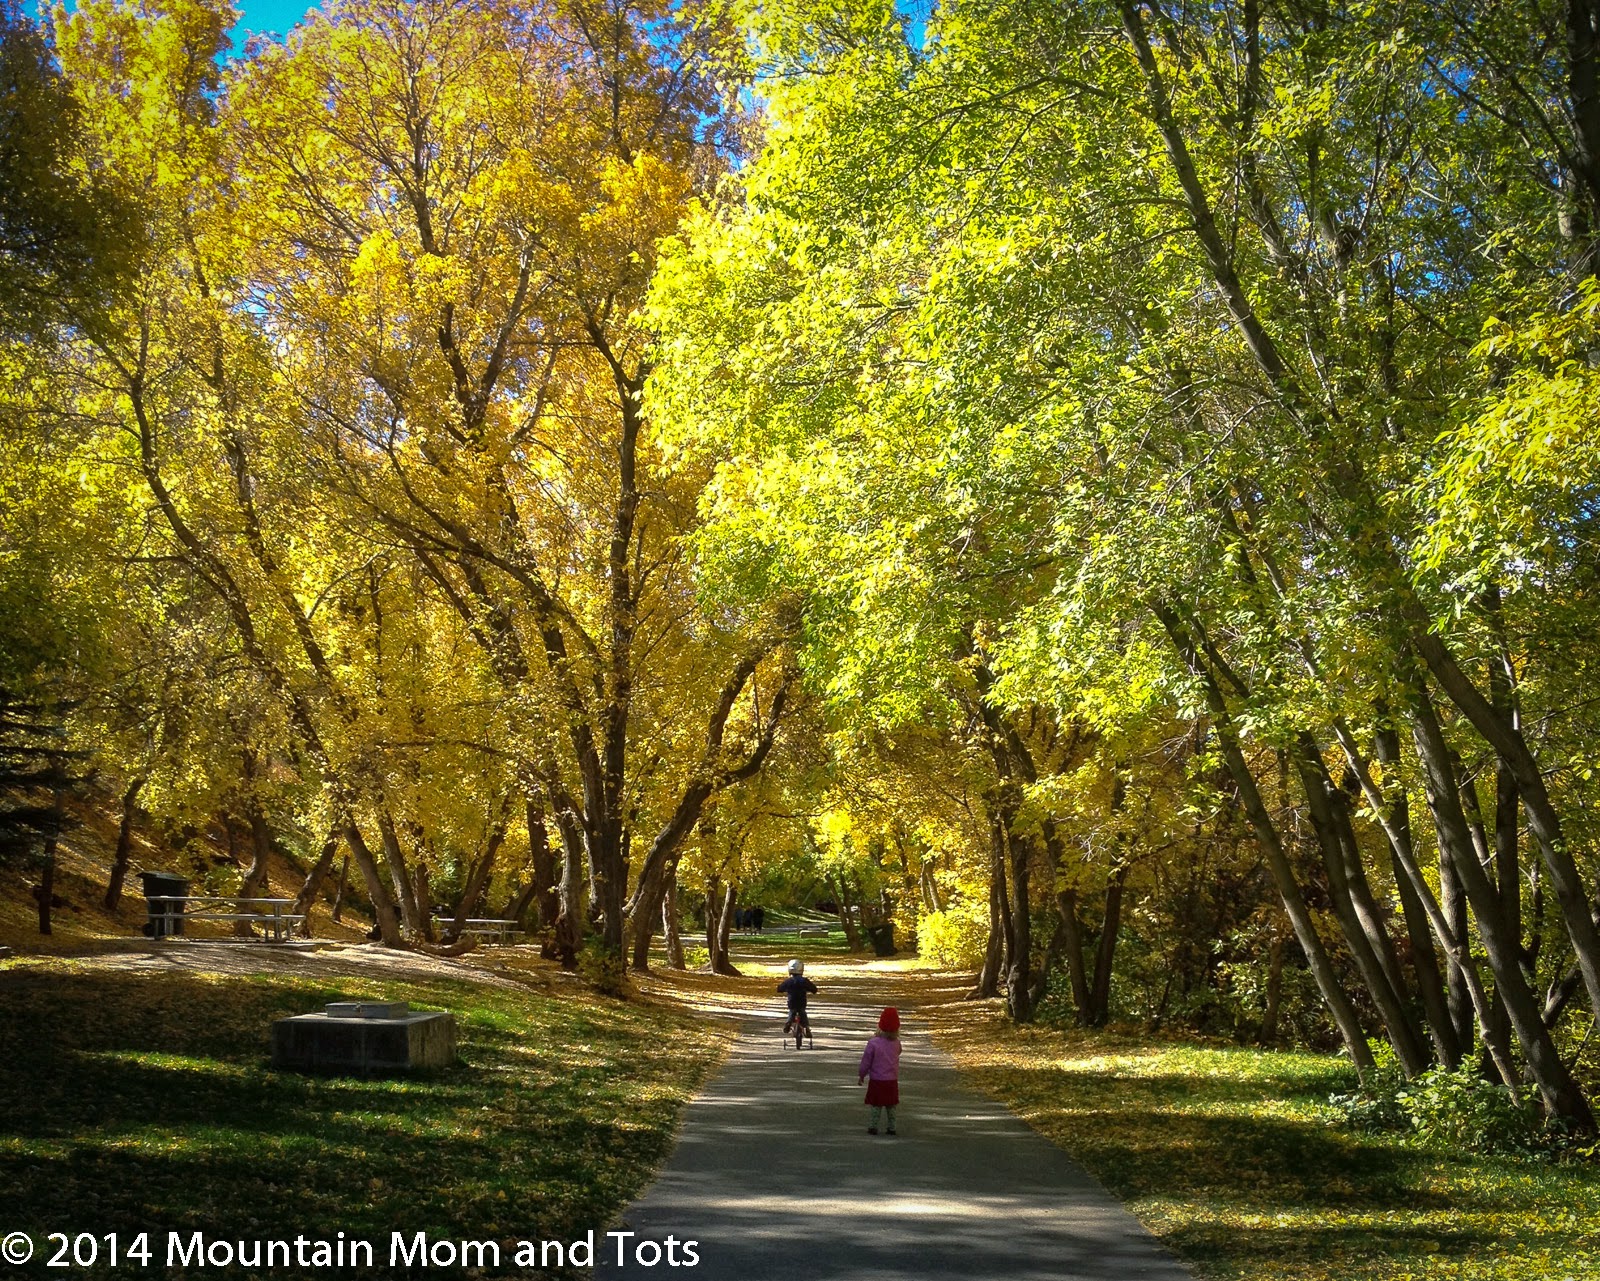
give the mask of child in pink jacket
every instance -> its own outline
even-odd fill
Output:
[[[898,1101],[898,1065],[902,1046],[898,1040],[899,1016],[896,1008],[888,1007],[883,1010],[878,1023],[879,1032],[868,1041],[859,1066],[858,1084],[869,1081],[865,1102],[872,1108],[868,1134],[878,1134],[880,1112],[887,1110],[887,1135],[896,1135],[895,1116]]]

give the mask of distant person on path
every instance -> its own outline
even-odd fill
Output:
[[[808,995],[818,993],[817,985],[811,980],[804,977],[804,963],[798,959],[791,959],[787,966],[789,977],[778,985],[777,990],[786,995],[789,1017],[784,1028],[785,1036],[792,1030],[797,1032],[802,1029],[809,1031],[809,1022],[806,1009]]]
[[[858,1084],[867,1083],[865,1103],[872,1108],[868,1133],[878,1135],[880,1114],[886,1111],[887,1135],[896,1135],[896,1108],[899,1102],[898,1083],[898,1065],[902,1048],[898,1036],[900,1020],[896,1007],[886,1007],[880,1016],[878,1033],[869,1040],[860,1062]]]

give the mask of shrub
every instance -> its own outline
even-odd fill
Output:
[[[918,954],[940,966],[957,969],[972,969],[981,965],[988,938],[989,925],[987,904],[969,900],[955,899],[946,910],[925,913],[917,923]]]
[[[628,995],[626,962],[622,953],[608,950],[599,938],[590,938],[583,945],[577,959],[577,970],[580,977],[598,991],[608,995],[620,997]]]
[[[1375,1061],[1375,1069],[1352,1092],[1333,1094],[1328,1101],[1346,1127],[1365,1132],[1403,1131],[1410,1128],[1410,1118],[1404,1107],[1401,1096],[1406,1084],[1393,1051],[1389,1045],[1368,1040],[1368,1044]]]
[[[1370,1082],[1354,1091],[1332,1095],[1329,1100],[1344,1127],[1364,1132],[1386,1132],[1403,1131],[1409,1128],[1410,1123],[1394,1084],[1386,1082]]]
[[[1431,1069],[1403,1087],[1400,1096],[1414,1131],[1424,1142],[1488,1153],[1529,1151],[1541,1146],[1539,1111],[1532,1096],[1513,1099],[1501,1084],[1483,1077],[1473,1065],[1465,1063],[1452,1072],[1441,1067]]]
[[[1534,1151],[1547,1147],[1550,1137],[1544,1134],[1536,1101],[1530,1096],[1513,1098],[1499,1082],[1484,1077],[1470,1061],[1453,1070],[1438,1066],[1407,1082],[1401,1077],[1390,1054],[1380,1060],[1379,1067],[1356,1092],[1333,1095],[1329,1101],[1347,1127],[1367,1131],[1408,1131],[1424,1144],[1489,1154]]]

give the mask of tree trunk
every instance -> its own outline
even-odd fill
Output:
[[[927,911],[932,912],[944,911],[944,906],[940,899],[932,858],[926,855],[921,863],[920,874],[920,884],[924,905]]]
[[[1371,887],[1353,821],[1350,803],[1345,788],[1330,789],[1329,796],[1351,904],[1376,958],[1404,1011],[1410,1029],[1420,1048],[1423,1040],[1422,1034],[1412,1015],[1413,995],[1408,985],[1390,929],[1388,912],[1379,905]]]
[[[1015,948],[1014,921],[1010,898],[1007,871],[1007,855],[1010,843],[1009,835],[1002,824],[998,829],[998,840],[995,853],[994,875],[997,887],[1001,929],[1001,975],[1003,979],[1009,975]]]
[[[1114,956],[1120,928],[1121,909],[1128,868],[1127,863],[1119,863],[1112,873],[1106,887],[1103,923],[1097,947],[1092,987],[1089,994],[1087,1026],[1102,1027],[1109,1021],[1109,1004]]]
[[[719,973],[719,963],[721,882],[719,877],[713,876],[708,880],[705,899],[705,930],[709,968],[712,973]]]
[[[1005,918],[1003,904],[1003,876],[997,876],[991,866],[989,905],[989,928],[984,958],[974,989],[968,995],[968,999],[989,999],[998,995],[1004,955]]]
[[[1475,781],[1469,777],[1457,752],[1451,751],[1451,757],[1463,811],[1472,843],[1472,851],[1480,867],[1487,872],[1494,866],[1494,856],[1485,826]],[[1486,1041],[1493,1038],[1506,1042],[1510,1035],[1509,1013],[1498,987],[1492,996],[1488,1018],[1483,1021]],[[1518,954],[1520,959],[1520,930],[1508,934],[1518,942]]]
[[[740,973],[732,964],[728,955],[728,944],[738,886],[730,882],[725,888],[720,877],[713,876],[708,882],[706,896],[706,937],[710,968],[713,973],[737,977]]]
[[[1275,933],[1269,945],[1269,967],[1265,1007],[1261,1031],[1261,1043],[1269,1046],[1277,1042],[1281,1008],[1283,965],[1285,946],[1282,936]]]
[[[642,910],[644,900],[640,900],[640,908],[634,912],[632,928],[632,953],[630,969],[640,973],[648,972],[650,947],[655,934],[658,913],[654,909],[647,915]],[[659,901],[663,896],[651,894],[651,901]]]
[[[665,881],[669,871],[675,876],[675,869],[660,865],[655,872],[646,872],[647,883],[636,888],[634,899],[634,908],[631,918],[632,946],[631,969],[641,973],[648,971],[650,946],[654,936],[665,894]]]
[[[664,919],[666,897],[669,890],[675,887],[681,850],[676,850],[663,862],[656,864],[654,872],[645,871],[648,883],[635,888],[631,919],[633,934],[633,950],[632,967],[635,971],[644,972],[648,969],[649,949],[659,920]],[[678,946],[681,955],[681,940]]]
[[[1597,17],[1594,0],[1565,0],[1568,110],[1575,127],[1572,134],[1573,170],[1562,175],[1570,181],[1562,185],[1579,187],[1579,202],[1568,211],[1571,223],[1570,236],[1578,248],[1577,274],[1593,276],[1600,267],[1595,237],[1600,231],[1600,46],[1596,37]]]
[[[1089,996],[1087,1026],[1103,1027],[1109,1020],[1109,1000],[1115,951],[1120,931],[1121,908],[1128,869],[1127,860],[1119,854],[1106,887],[1101,933],[1098,942],[1093,980]],[[1115,777],[1109,810],[1114,817],[1121,814],[1125,806],[1126,780],[1119,769]],[[1120,850],[1126,846],[1125,835],[1118,833],[1116,843]]]
[[[841,872],[835,876],[833,882],[838,917],[845,935],[849,951],[853,953],[862,951],[862,942],[852,909],[854,905],[846,892],[846,879]]]
[[[141,775],[133,778],[123,795],[117,842],[107,890],[104,899],[104,906],[108,912],[114,912],[118,907],[131,856],[132,837],[137,797],[145,782],[145,778]]]
[[[1468,776],[1458,752],[1452,750],[1450,756],[1457,783],[1463,813],[1466,819],[1473,849],[1481,867],[1488,871],[1493,867],[1493,856],[1485,827],[1475,781]]]
[[[1242,749],[1232,737],[1231,725],[1226,731],[1218,729],[1224,757],[1266,858],[1289,919],[1322,995],[1345,1042],[1346,1049],[1359,1073],[1365,1077],[1375,1066],[1362,1026],[1317,932],[1295,878],[1280,837],[1244,759]]]
[[[680,930],[678,911],[676,869],[672,868],[672,873],[668,878],[662,901],[662,914],[667,962],[669,968],[681,971],[686,969],[686,964]]]
[[[1016,822],[1022,799],[1017,773],[1022,770],[1024,779],[1030,767],[1013,758],[1014,734],[987,698],[993,678],[986,665],[980,665],[977,672],[979,695],[974,704],[988,730],[987,744],[997,779],[987,803],[992,817],[994,849],[992,874],[1000,885],[1004,948],[1001,964],[1009,1013],[1016,1024],[1033,1020],[1031,971],[1031,899],[1029,881],[1031,839],[1016,832]]]
[[[381,841],[402,922],[406,932],[416,939],[426,938],[412,877],[408,870],[393,821],[386,808],[380,808],[378,818]]]
[[[574,815],[569,811],[558,811],[556,819],[562,845],[562,870],[558,890],[558,910],[551,947],[563,968],[570,970],[576,967],[577,954],[582,945],[582,930],[588,907],[584,877],[584,856],[581,830]]]
[[[250,861],[240,881],[239,897],[244,899],[264,896],[268,880],[268,858],[270,854],[272,838],[264,817],[254,797],[248,797],[247,819],[250,835]],[[244,938],[253,937],[254,931],[250,922],[238,921],[233,924],[233,935]],[[226,821],[230,837],[230,854],[234,854],[233,845],[234,820],[230,816]]]
[[[1029,881],[1031,842],[1029,838],[1008,834],[1011,878],[1011,951],[1007,968],[1007,1000],[1013,1022],[1020,1024],[1031,1022],[1034,1014],[1032,1001],[1031,962],[1031,902]]]
[[[1294,760],[1306,799],[1311,823],[1328,872],[1330,896],[1349,950],[1381,1015],[1388,1036],[1406,1077],[1411,1079],[1427,1069],[1430,1059],[1404,1005],[1404,994],[1393,987],[1398,965],[1384,965],[1353,903],[1346,852],[1342,846],[1331,783],[1317,747],[1304,732],[1295,741]]]
[[[307,938],[311,936],[311,911],[322,884],[330,868],[339,843],[340,829],[335,825],[329,832],[317,859],[308,873],[291,909],[291,914],[303,916],[302,931]],[[339,892],[341,899],[343,892],[343,877],[348,871],[348,856],[346,856]]]
[[[382,880],[375,860],[353,819],[344,820],[344,837],[355,859],[373,908],[374,918],[382,940],[387,946],[399,948],[405,945],[395,907]]]
[[[1447,999],[1450,1017],[1461,1054],[1469,1053],[1475,1042],[1474,1008],[1469,987],[1469,980],[1462,963],[1452,957],[1447,968]],[[1467,901],[1454,863],[1444,849],[1439,849],[1440,908],[1452,934],[1465,948],[1470,937]]]
[[[760,662],[776,643],[779,633],[774,633],[759,647],[739,660],[724,683],[707,724],[705,745],[698,766],[669,818],[654,838],[642,864],[638,880],[639,887],[666,862],[680,857],[681,845],[697,822],[707,831],[706,820],[715,821],[706,808],[724,788],[757,775],[773,748],[794,675],[788,668],[770,698],[753,746],[740,764],[730,765],[722,760],[724,733],[736,700],[753,679]],[[638,890],[624,907],[625,916],[630,918],[639,911]]]
[[[1067,930],[1064,922],[1058,915],[1042,963],[1033,977],[1032,989],[1030,995],[1031,1005],[1036,1011],[1048,992],[1049,980],[1059,963],[1066,944]]]
[[[1504,762],[1500,762],[1497,769],[1495,824],[1494,837],[1497,887],[1504,909],[1507,926],[1512,935],[1520,940],[1522,933],[1521,882],[1519,847],[1519,814],[1520,800],[1514,776]],[[1534,977],[1528,958],[1524,954],[1524,968],[1530,980]]]
[[[350,856],[347,852],[341,862],[341,871],[332,906],[331,919],[336,924],[341,922],[343,905],[348,885],[348,875],[350,863]]]
[[[252,843],[252,857],[250,865],[241,881],[240,897],[250,898],[264,896],[268,880],[269,859],[272,845],[271,833],[258,796],[254,793],[253,786],[259,772],[259,760],[254,750],[246,749],[243,755],[242,778],[251,789],[246,796],[246,818],[250,828]],[[249,926],[244,926],[244,932],[249,934]]]
[[[1413,975],[1439,1062],[1452,1070],[1461,1062],[1462,1050],[1458,1027],[1446,990],[1424,904],[1404,867],[1414,860],[1408,796],[1402,779],[1398,732],[1386,712],[1381,712],[1374,738],[1375,754],[1383,768],[1384,794],[1372,799],[1389,843],[1397,893],[1401,901],[1407,931]],[[1351,763],[1360,772],[1363,764],[1358,758]]]
[[[1073,996],[1076,1020],[1080,1026],[1087,1026],[1092,1006],[1089,982],[1084,957],[1082,928],[1078,916],[1076,889],[1068,888],[1057,894],[1058,914],[1065,934],[1064,941]]]
[[[1492,1010],[1466,937],[1465,919],[1454,929],[1415,859],[1408,826],[1403,829],[1395,823],[1397,809],[1377,786],[1363,757],[1353,748],[1353,738],[1342,726],[1339,732],[1347,741],[1347,750],[1362,791],[1389,838],[1391,855],[1409,884],[1449,964],[1461,980],[1464,991],[1484,1031],[1484,1044],[1491,1062],[1507,1089],[1517,1091],[1520,1078],[1511,1057],[1508,1035],[1491,1016]],[[1443,852],[1465,827],[1464,820],[1458,824],[1436,806],[1430,782],[1425,774],[1429,807],[1434,814],[1441,850],[1441,871],[1451,876],[1452,863]],[[1387,744],[1380,737],[1380,750],[1397,759],[1398,739],[1390,734]],[[1460,816],[1459,795],[1452,791],[1453,814]],[[1389,726],[1387,711],[1380,708],[1380,724]]]
[[[1520,797],[1514,771],[1506,758],[1497,754],[1493,844],[1496,886],[1502,902],[1509,934],[1520,941],[1522,934],[1521,882],[1519,841]],[[1489,685],[1491,702],[1514,729],[1521,733],[1521,724],[1511,677],[1510,658],[1503,653],[1490,660]],[[1525,975],[1532,985],[1536,977],[1531,957],[1522,952]],[[1491,597],[1491,609],[1498,619],[1498,599]]]
[[[597,884],[594,873],[594,865],[586,835],[584,856],[585,878],[585,935],[600,934],[603,917],[603,907],[596,894]]]
[[[499,914],[502,919],[514,920],[522,927],[526,915],[532,906],[538,887],[535,881],[530,880],[511,896]]]
[[[624,906],[626,897],[627,863],[622,826],[620,820],[614,824],[608,823],[598,848],[591,846],[592,896],[599,913],[600,942],[604,949],[620,961],[623,957],[625,926]]]
[[[550,846],[549,835],[543,807],[531,798],[526,804],[526,817],[532,874],[531,892],[537,909],[536,928],[542,931],[552,928],[560,912],[559,875],[556,857]]]
[[[1520,941],[1506,938],[1504,916],[1500,899],[1478,859],[1464,812],[1455,764],[1427,693],[1418,678],[1411,718],[1415,744],[1426,775],[1441,849],[1447,852],[1469,900],[1506,1010],[1548,1115],[1562,1118],[1584,1132],[1592,1131],[1595,1122],[1586,1099],[1557,1053],[1520,966]]]
[[[1591,1012],[1600,1020],[1600,930],[1592,914],[1591,899],[1568,844],[1538,763],[1521,730],[1492,706],[1457,663],[1443,641],[1429,630],[1426,616],[1413,617],[1412,644],[1447,696],[1478,733],[1491,744],[1513,774],[1532,834],[1548,873],[1583,978]],[[1421,608],[1412,602],[1411,613],[1421,615]]]
[[[1358,1073],[1364,1078],[1376,1067],[1359,1019],[1340,982],[1315,927],[1291,867],[1280,836],[1245,759],[1217,679],[1200,654],[1181,619],[1171,607],[1157,601],[1151,605],[1187,666],[1201,681],[1224,760],[1254,830],[1301,948]]]
[[[433,904],[431,894],[431,872],[426,862],[418,860],[412,884],[419,927],[415,936],[424,942],[431,943],[436,942],[433,924]]]
[[[447,943],[454,943],[460,939],[475,906],[482,897],[488,886],[499,851],[506,835],[506,824],[503,817],[494,824],[488,834],[484,851],[473,867],[448,929]]]
[[[718,968],[715,972],[729,976],[740,976],[740,971],[732,964],[729,953],[729,941],[739,887],[735,883],[729,882],[726,887],[720,912],[716,923]]]
[[[52,817],[45,832],[41,855],[41,881],[37,891],[39,934],[48,936],[52,934],[52,921],[51,916],[54,897],[54,885],[58,839],[62,824],[63,806],[63,793],[58,789],[55,793]]]

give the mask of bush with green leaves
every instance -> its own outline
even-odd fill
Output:
[[[1397,1082],[1373,1078],[1354,1091],[1333,1094],[1329,1100],[1341,1124],[1347,1128],[1366,1133],[1394,1132],[1407,1130],[1410,1125],[1408,1116],[1400,1100]]]
[[[580,977],[594,989],[607,995],[622,997],[628,994],[626,961],[621,953],[607,949],[599,937],[590,937],[580,950],[577,960],[577,970]]]
[[[1408,1131],[1425,1145],[1484,1153],[1534,1152],[1549,1146],[1550,1136],[1543,1129],[1535,1098],[1519,1091],[1515,1097],[1501,1084],[1483,1075],[1475,1063],[1465,1062],[1453,1070],[1438,1066],[1407,1082],[1399,1072],[1391,1052],[1379,1057],[1378,1067],[1357,1090],[1331,1096],[1330,1101],[1344,1126],[1363,1131]]]
[[[1534,1150],[1542,1145],[1540,1114],[1531,1092],[1519,1092],[1515,1099],[1504,1086],[1480,1074],[1474,1064],[1464,1063],[1453,1071],[1438,1066],[1407,1083],[1399,1095],[1414,1132],[1426,1143],[1488,1153]]]

